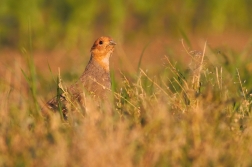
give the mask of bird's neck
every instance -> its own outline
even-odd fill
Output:
[[[92,54],[90,62],[91,61],[92,61],[99,65],[100,66],[108,72],[109,72],[109,61],[110,55],[102,56],[93,56]]]

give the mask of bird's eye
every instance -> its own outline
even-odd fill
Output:
[[[99,44],[102,45],[103,43],[103,41],[99,41]]]

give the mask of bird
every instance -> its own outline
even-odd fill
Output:
[[[109,64],[110,57],[112,56],[116,44],[112,38],[107,36],[101,36],[96,40],[90,50],[91,54],[89,61],[84,71],[80,77],[79,80],[67,88],[68,96],[70,93],[71,101],[75,101],[79,102],[83,101],[83,92],[87,92],[92,95],[97,99],[104,100],[109,96],[109,91],[111,88],[111,84]],[[63,115],[63,119],[67,120],[68,109],[67,106],[70,102],[68,101],[65,93],[63,93],[58,96],[56,96],[47,102],[47,107],[51,110],[55,111],[59,110],[59,103],[61,108]]]

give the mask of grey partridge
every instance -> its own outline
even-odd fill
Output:
[[[69,87],[66,91],[70,94],[71,100],[81,102],[83,98],[83,92],[88,92],[94,95],[100,99],[106,99],[109,93],[109,89],[111,88],[111,83],[109,65],[109,60],[114,50],[116,44],[111,38],[106,36],[102,36],[95,41],[91,49],[91,56],[89,61],[83,73],[77,82]],[[67,106],[66,108],[68,102],[65,95],[61,93],[60,97],[55,97],[47,102],[47,107],[55,111],[59,109],[59,102],[62,106],[61,107],[63,113],[64,119],[67,119]]]

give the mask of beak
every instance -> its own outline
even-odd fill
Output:
[[[110,40],[109,43],[111,45],[116,45],[116,43],[112,40]]]

